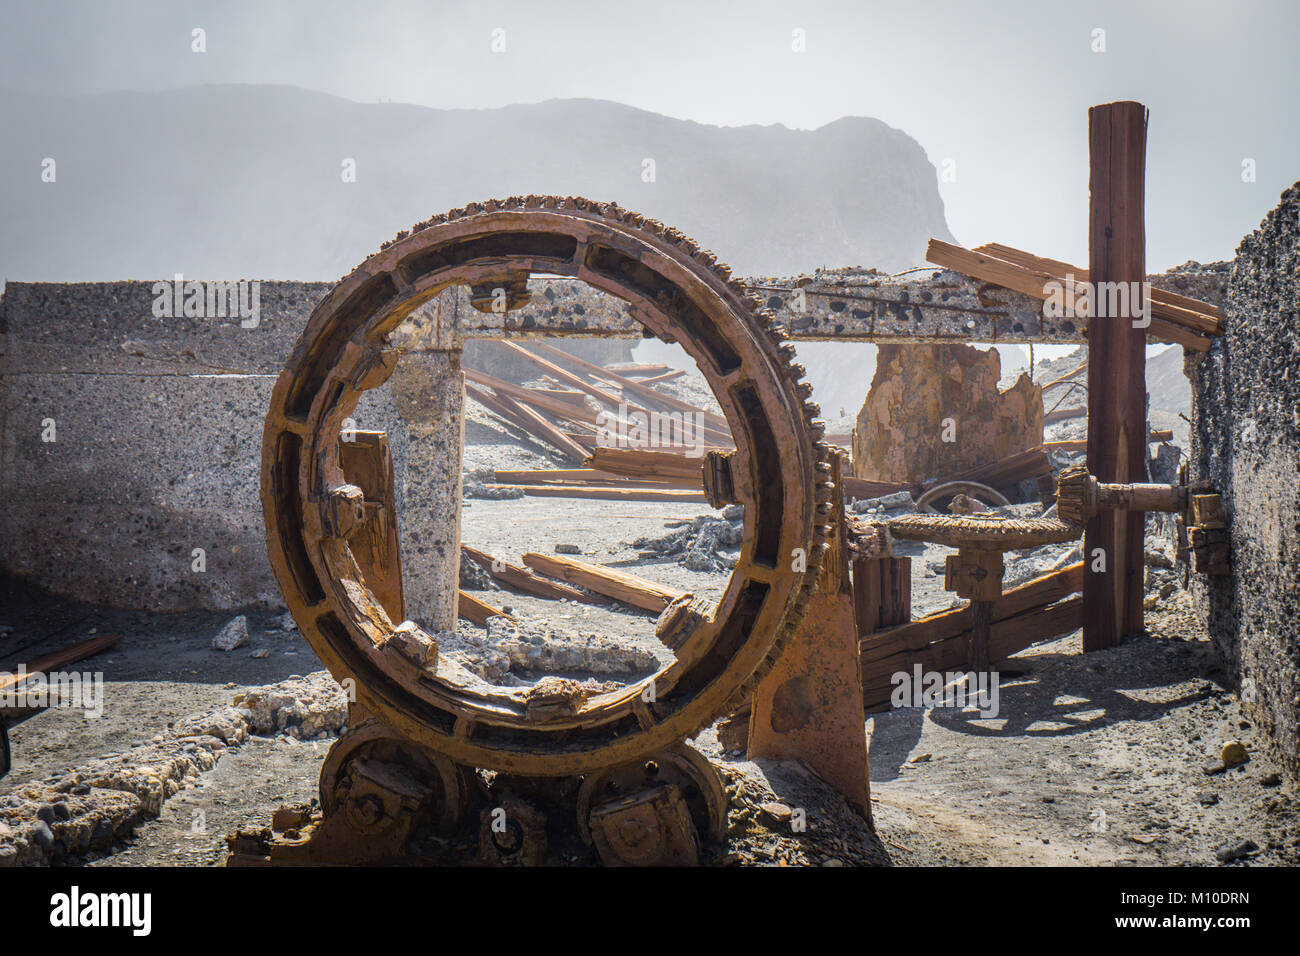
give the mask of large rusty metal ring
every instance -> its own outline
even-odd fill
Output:
[[[353,678],[359,703],[405,737],[465,765],[539,776],[578,774],[638,759],[693,736],[749,690],[778,658],[816,584],[829,517],[829,471],[815,404],[774,318],[713,257],[673,230],[616,207],[582,200],[532,196],[477,204],[422,223],[375,254],[340,282],[316,307],[274,390],[264,432],[261,491],[271,563],[299,628],[336,679]],[[730,425],[737,447],[732,465],[735,496],[745,507],[745,538],[736,569],[713,617],[705,617],[677,650],[677,661],[643,681],[588,699],[572,714],[529,719],[521,690],[468,682],[451,665],[428,671],[387,646],[396,629],[368,586],[336,521],[346,497],[337,441],[362,392],[381,384],[393,368],[387,337],[417,308],[453,284],[511,283],[530,273],[574,277],[630,303],[632,315],[661,340],[680,342],[706,377]]]

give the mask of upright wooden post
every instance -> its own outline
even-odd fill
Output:
[[[1146,428],[1145,331],[1141,317],[1145,300],[1144,187],[1147,109],[1137,102],[1118,102],[1094,107],[1089,111],[1090,183],[1089,258],[1091,305],[1089,328],[1087,469],[1101,482],[1140,482],[1145,480]],[[1144,513],[1137,511],[1106,510],[1090,520],[1085,529],[1083,650],[1088,651],[1112,646],[1143,628]]]

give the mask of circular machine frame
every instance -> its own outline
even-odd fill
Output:
[[[468,766],[539,776],[577,775],[650,755],[693,735],[750,692],[783,651],[817,582],[830,508],[829,466],[809,388],[773,316],[709,254],[675,231],[608,203],[531,196],[471,205],[420,224],[384,247],[337,284],[315,309],[275,387],[264,431],[261,490],[270,561],[298,626],[335,679],[352,678],[359,703],[410,740]],[[655,336],[682,345],[705,374],[737,442],[731,465],[736,500],[745,506],[745,535],[739,560],[720,602],[676,651],[676,661],[649,678],[585,700],[572,714],[530,719],[522,690],[471,682],[449,662],[433,671],[385,649],[396,628],[364,580],[344,534],[333,531],[330,491],[344,485],[337,439],[362,392],[385,381],[396,359],[387,337],[417,308],[451,285],[508,284],[532,273],[576,278],[629,303],[631,315]]]

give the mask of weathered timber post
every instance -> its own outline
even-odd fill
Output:
[[[1142,104],[1125,101],[1094,107],[1089,111],[1090,181],[1089,253],[1090,288],[1087,470],[1101,482],[1140,482],[1144,480],[1146,444],[1145,331],[1139,318],[1145,299],[1144,187],[1147,111]],[[1105,511],[1090,520],[1085,528],[1083,650],[1108,648],[1143,629],[1143,511]]]
[[[851,563],[855,618],[859,640],[874,632],[911,621],[911,558],[887,556],[878,557],[854,557]]]

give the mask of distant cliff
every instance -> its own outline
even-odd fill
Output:
[[[189,276],[333,280],[348,271],[394,233],[435,212],[494,196],[547,192],[610,200],[675,226],[712,250],[740,275],[787,274],[828,266],[861,265],[896,270],[920,263],[929,236],[950,239],[933,167],[915,140],[875,119],[845,118],[810,132],[777,126],[725,128],[678,120],[602,100],[559,100],[487,110],[440,110],[408,105],[360,103],[284,86],[208,86],[165,92],[51,98],[0,91],[0,123],[6,146],[0,153],[0,278],[63,281]],[[343,162],[355,160],[356,182],[342,182]],[[42,181],[44,160],[53,159],[54,182]]]

